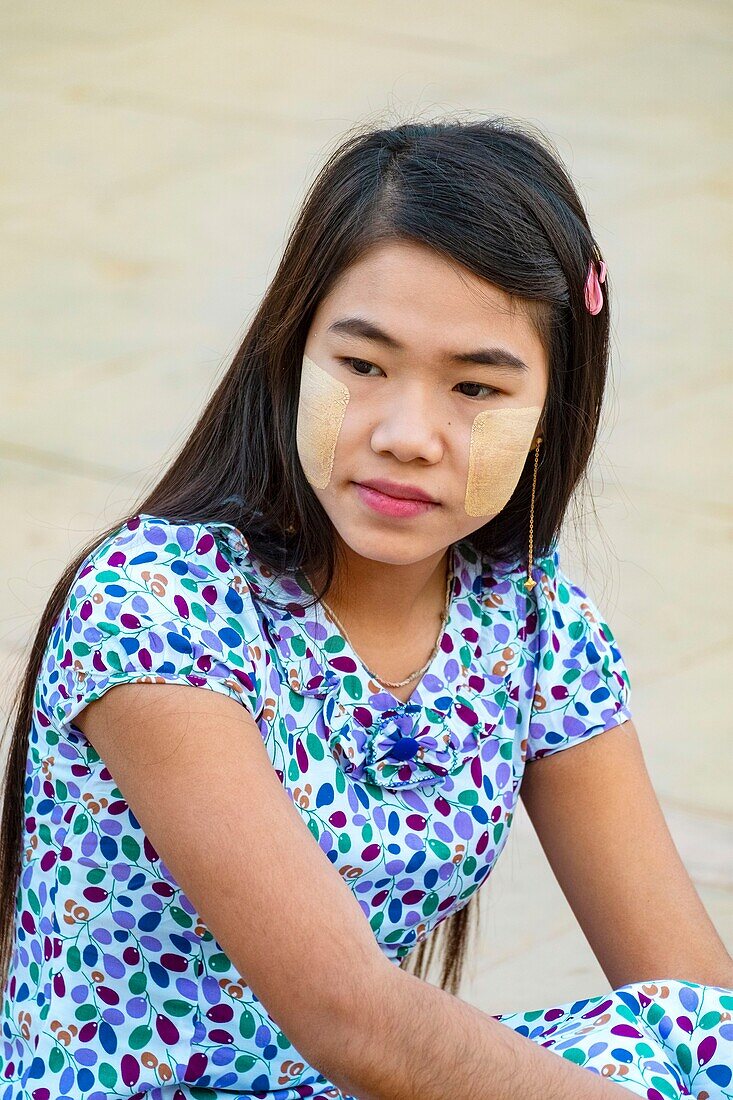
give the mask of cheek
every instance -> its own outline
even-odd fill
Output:
[[[510,498],[520,478],[541,412],[541,406],[485,410],[477,415],[472,426],[464,507],[469,516],[493,516],[499,513]]]
[[[336,445],[350,395],[348,387],[330,375],[304,354],[302,365],[296,431],[297,450],[306,478],[314,488],[323,489],[328,485],[331,478]]]

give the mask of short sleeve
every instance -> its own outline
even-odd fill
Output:
[[[630,681],[624,661],[613,634],[597,606],[584,590],[569,579],[561,567],[559,551],[556,547],[539,562],[541,576],[535,589],[538,613],[535,688],[531,712],[526,762],[542,758],[596,735],[632,717],[630,709]]]
[[[199,523],[173,523],[155,517],[135,516],[113,535],[102,541],[81,564],[50,638],[43,675],[50,719],[63,731],[88,703],[102,696],[110,687],[129,682],[180,683],[221,692],[241,702],[256,719],[262,710],[262,655],[264,648],[258,617],[248,584],[209,528]]]

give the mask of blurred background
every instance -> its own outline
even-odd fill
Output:
[[[327,154],[351,128],[475,113],[528,121],[548,136],[576,181],[608,268],[612,292],[613,360],[603,426],[592,474],[594,500],[560,539],[565,568],[598,602],[627,662],[632,686],[631,707],[653,781],[675,840],[720,935],[733,950],[733,732],[731,718],[731,337],[731,5],[713,0],[552,0],[372,3],[278,0],[145,0],[0,2],[2,172],[0,176],[0,513],[0,704],[5,718],[43,605],[75,549],[126,512],[172,456],[221,376],[274,270],[303,193]],[[609,986],[551,872],[521,805],[507,847],[480,895],[481,926],[460,995],[487,1012],[538,1008],[608,991]]]

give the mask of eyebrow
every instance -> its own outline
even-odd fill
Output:
[[[518,371],[529,373],[529,367],[524,361],[503,347],[486,347],[470,352],[454,353],[447,356],[448,360],[457,365],[466,363],[506,368],[514,373]],[[334,322],[328,327],[327,332],[332,332],[338,335],[353,336],[372,341],[392,350],[398,351],[404,350],[404,346],[374,323],[362,317],[345,317]]]

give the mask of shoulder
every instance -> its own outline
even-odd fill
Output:
[[[591,623],[596,623],[610,633],[610,629],[603,621],[597,606],[588,592],[568,574],[558,543],[554,541],[545,555],[535,556],[528,574],[526,559],[502,560],[483,559],[482,582],[484,597],[489,597],[493,590],[513,595],[517,602],[517,611],[529,624],[528,636],[536,626],[541,627],[551,618],[554,628],[568,627],[580,617]],[[525,586],[529,576],[536,583],[529,592]]]
[[[546,628],[556,638],[561,638],[572,647],[583,638],[588,645],[612,652],[617,655],[614,635],[603,611],[586,586],[580,584],[567,572],[559,548],[554,545],[548,555],[538,559],[533,576],[538,582],[535,589],[539,628]]]
[[[113,567],[122,567],[126,565],[140,566],[160,561],[170,566],[175,562],[202,563],[208,568],[224,574],[232,570],[237,561],[237,553],[244,562],[250,559],[250,548],[244,536],[229,524],[179,519],[175,520],[146,513],[138,513],[128,519],[117,529],[99,541],[86,558],[81,569],[81,574],[103,562]]]
[[[180,682],[219,690],[247,702],[254,712],[260,707],[260,689],[266,659],[262,633],[248,578],[249,549],[241,533],[226,525],[176,520],[140,513],[103,538],[82,561],[51,633],[41,675],[54,718],[67,724],[85,704],[121,682]]]
[[[585,588],[571,578],[564,568],[559,549],[555,546],[548,555],[538,560],[532,574],[537,583],[532,595],[530,634],[536,670],[527,757],[527,761],[551,754],[630,718],[631,684],[626,662],[604,612]]]
[[[137,513],[99,541],[80,563],[71,594],[83,595],[86,589],[98,584],[97,600],[104,595],[118,598],[143,583],[157,596],[176,591],[185,598],[186,593],[197,594],[208,604],[224,598],[234,611],[243,610],[237,597],[261,592],[263,572],[245,535],[231,524],[218,521],[175,519],[144,513]]]
[[[528,577],[526,556],[500,559],[488,553],[475,551],[479,560],[478,573],[474,585],[483,605],[485,626],[498,614],[505,618],[514,617],[521,628],[521,638],[526,641],[531,633],[533,613],[536,613],[536,597],[528,592],[525,586]],[[554,543],[547,556],[533,558],[531,575],[535,582],[535,593],[542,583],[546,589],[556,571],[557,556]],[[465,558],[465,543],[460,544]]]

